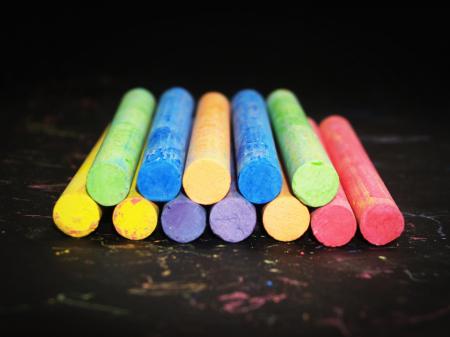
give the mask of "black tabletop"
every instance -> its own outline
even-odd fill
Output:
[[[330,335],[351,336],[446,335],[450,313],[450,260],[449,229],[450,171],[448,127],[444,120],[449,108],[442,96],[441,64],[420,61],[424,56],[412,42],[416,39],[426,46],[436,45],[441,36],[421,38],[420,29],[413,27],[415,36],[389,35],[394,20],[386,31],[371,28],[377,16],[372,16],[368,27],[361,18],[358,27],[367,30],[369,42],[360,42],[365,33],[352,38],[332,39],[348,31],[345,25],[334,26],[334,21],[304,37],[307,56],[302,56],[302,48],[290,49],[289,44],[262,45],[271,37],[263,34],[254,40],[239,39],[233,52],[233,37],[227,38],[227,47],[214,46],[209,48],[197,41],[189,47],[184,38],[176,47],[157,38],[154,50],[133,58],[106,57],[106,53],[114,53],[112,37],[105,52],[91,39],[86,51],[70,54],[71,46],[50,47],[52,39],[34,66],[27,63],[21,71],[17,63],[4,73],[11,84],[0,107],[8,117],[4,123],[0,176],[1,195],[0,200],[0,333],[5,336],[43,333],[47,335],[214,336],[263,336]],[[289,243],[276,242],[265,233],[259,217],[256,232],[244,242],[233,244],[222,242],[208,230],[199,240],[189,244],[178,244],[166,238],[159,227],[152,236],[142,241],[130,241],[120,237],[111,224],[111,209],[105,209],[99,229],[86,238],[76,239],[65,236],[54,226],[51,216],[53,205],[113,114],[122,92],[135,85],[142,85],[158,94],[173,85],[183,85],[197,97],[207,90],[219,90],[230,96],[243,87],[254,87],[265,95],[277,87],[288,87],[297,93],[309,115],[318,120],[333,112],[349,117],[405,218],[405,231],[399,239],[383,247],[371,246],[358,234],[346,247],[330,249],[315,241],[310,231],[297,241]],[[193,25],[185,32],[172,32],[170,22],[163,21],[166,41],[168,37],[193,35],[200,40],[205,27]],[[289,33],[277,41],[295,43],[297,18],[293,18],[284,26]],[[34,33],[28,29],[22,33],[38,55],[33,37],[56,29],[48,26]],[[226,35],[218,23],[204,38]],[[176,63],[174,53],[192,53],[185,62]],[[385,46],[394,56],[379,50],[366,51],[368,46]],[[226,52],[225,56],[213,61],[216,52]],[[259,23],[260,33],[273,31]],[[242,56],[243,65],[236,54],[240,51],[252,54]],[[157,53],[166,47],[167,60]],[[327,37],[325,47],[315,39]],[[134,44],[129,50],[136,54],[140,49]],[[92,63],[87,62],[89,51],[93,51]],[[202,53],[214,50],[207,58]],[[266,49],[271,51],[257,59]],[[63,55],[53,56],[57,49]],[[240,27],[247,27],[243,19]]]

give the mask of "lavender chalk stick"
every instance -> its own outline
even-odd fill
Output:
[[[165,204],[161,216],[161,222],[164,233],[171,239],[180,243],[187,243],[195,240],[203,233],[206,227],[206,212],[203,206],[200,205],[187,198],[183,193],[180,193],[178,197]]]
[[[233,243],[239,242],[245,239],[252,234],[256,224],[256,211],[254,206],[249,202],[238,192],[236,184],[235,165],[232,152],[230,163],[231,182],[230,189],[226,197],[212,207],[209,218],[212,231],[218,236],[225,241]]]
[[[259,93],[253,90],[242,90],[235,95],[232,102],[233,116],[234,142],[236,154],[238,187],[243,196],[252,203],[260,204],[270,202],[280,193],[282,185],[282,178],[281,171],[265,102]]]
[[[194,108],[194,101],[191,95],[185,89],[179,88],[173,88],[166,91],[161,97],[148,139],[146,151],[144,156],[138,176],[137,183],[139,192],[146,198],[153,201],[168,201],[174,199],[178,194],[181,188],[181,184],[188,142],[192,121],[192,116]]]

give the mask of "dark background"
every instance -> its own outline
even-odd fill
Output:
[[[127,11],[109,6],[102,8],[50,10],[45,15],[40,12],[3,13],[12,20],[2,27],[0,110],[2,115],[0,184],[1,190],[0,213],[0,331],[6,336],[44,332],[48,335],[205,335],[327,335],[360,336],[446,334],[450,312],[448,223],[449,177],[450,170],[447,116],[449,112],[448,85],[448,9],[297,9],[285,7],[248,10],[192,11],[175,8],[152,10],[136,6]],[[253,87],[265,95],[282,86],[296,92],[308,114],[318,120],[331,113],[343,114],[351,120],[406,219],[405,235],[385,247],[372,247],[358,235],[346,248],[328,249],[316,242],[310,233],[296,242],[284,244],[271,240],[260,227],[248,241],[235,245],[223,244],[208,231],[199,241],[184,246],[165,239],[160,230],[143,242],[129,242],[114,233],[108,209],[97,232],[80,241],[66,237],[54,228],[51,218],[52,206],[114,112],[122,93],[135,86],[145,86],[157,96],[173,85],[185,86],[197,98],[206,91],[219,90],[230,97],[240,89]],[[233,314],[227,311],[228,295],[240,292],[248,296]]]

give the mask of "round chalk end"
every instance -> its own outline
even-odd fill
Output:
[[[231,182],[231,177],[229,169],[212,160],[206,159],[200,159],[191,163],[185,170],[183,178],[183,186],[186,193],[190,199],[200,204],[207,205],[216,203],[225,197],[229,190]]]
[[[282,176],[279,168],[274,166],[265,160],[256,160],[246,165],[239,173],[238,180],[238,186],[241,193],[248,201],[257,204],[263,204],[271,201],[280,193],[282,186]]]
[[[330,164],[319,161],[312,161],[306,163],[298,168],[294,174],[292,181],[292,188],[295,195],[306,205],[314,207],[319,207],[331,202],[336,195],[339,187],[339,178],[335,170]]]
[[[257,218],[255,207],[248,201],[241,197],[227,197],[212,207],[209,218],[211,230],[224,241],[234,243],[242,241],[251,235],[255,227]]]
[[[86,236],[95,230],[98,226],[102,213],[100,206],[86,194],[76,193],[71,194],[63,194],[58,200],[53,209],[53,219],[57,227],[67,235],[78,238]]]
[[[121,202],[128,194],[131,182],[130,179],[120,167],[107,163],[101,163],[95,164],[95,162],[88,174],[86,187],[89,194],[95,201],[104,206],[114,206]]]
[[[130,90],[126,93],[122,99],[121,103],[120,108],[131,108],[138,109],[142,111],[148,111],[149,107],[153,106],[155,102],[155,98],[151,92],[144,88],[139,87]]]
[[[279,103],[277,102],[293,101],[297,102],[297,98],[296,97],[290,90],[284,89],[277,89],[270,94],[267,99],[268,106],[272,109],[273,108]]]
[[[309,225],[310,219],[309,209],[293,196],[281,196],[266,205],[263,210],[263,225],[267,233],[276,240],[286,242],[295,240],[301,237],[306,231]]]
[[[404,220],[403,216],[399,210],[395,205],[384,203],[379,204],[375,204],[367,208],[367,209],[363,214],[359,223],[361,232],[364,238],[369,242],[375,245],[384,245],[398,238],[404,230]]]
[[[158,209],[156,205],[142,197],[138,196],[127,198],[115,207],[113,214],[113,223],[117,232],[124,237],[131,240],[140,240],[144,239],[153,233],[157,225],[158,215]]]
[[[174,199],[178,194],[181,188],[181,173],[171,164],[165,161],[156,161],[148,164],[142,165],[138,175],[137,183],[137,187],[140,193],[146,198],[153,201],[164,202]]]
[[[180,197],[167,203],[164,207],[161,216],[161,223],[164,233],[171,239],[180,243],[187,243],[195,240],[202,235],[206,227],[206,210],[201,206],[184,197]]]
[[[311,213],[311,225],[312,231],[317,240],[327,247],[337,247],[345,245],[354,237],[357,227],[357,223],[354,214],[349,208],[338,205],[328,205]]]

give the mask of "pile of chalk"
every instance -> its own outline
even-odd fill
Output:
[[[326,118],[318,125],[307,117],[299,101],[291,91],[280,89],[271,93],[266,100],[255,90],[242,90],[235,95],[230,103],[224,95],[213,91],[203,95],[196,106],[192,95],[183,88],[175,87],[164,92],[157,105],[154,96],[143,88],[132,89],[124,95],[112,121],[91,151],[54,206],[53,219],[59,229],[71,237],[82,237],[91,233],[98,227],[102,214],[102,207],[114,207],[112,222],[119,235],[131,240],[142,240],[151,235],[159,222],[167,237],[183,244],[200,238],[208,223],[213,233],[227,242],[240,242],[251,235],[257,223],[257,211],[254,204],[265,205],[261,208],[263,229],[273,238],[280,241],[292,241],[301,237],[311,224],[313,236],[324,245],[332,247],[345,245],[353,238],[358,227],[363,237],[372,244],[384,245],[398,238],[404,229],[403,217],[349,122],[343,117],[334,115]]]

